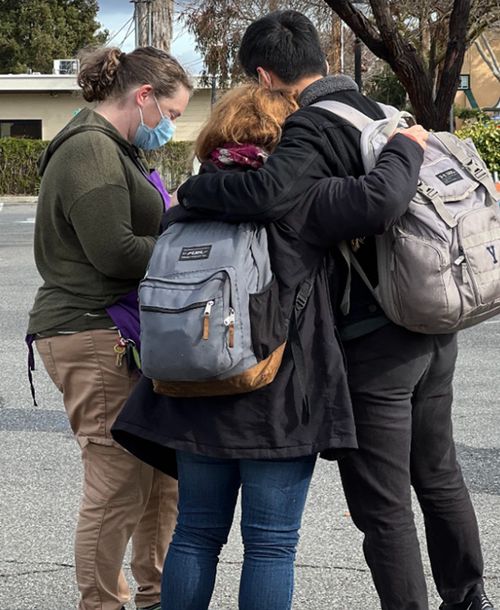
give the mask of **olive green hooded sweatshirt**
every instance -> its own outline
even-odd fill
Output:
[[[34,246],[35,263],[44,282],[37,293],[30,315],[28,333],[46,336],[60,332],[82,331],[91,328],[109,328],[112,324],[104,309],[135,288],[144,274],[158,234],[163,208],[162,197],[146,178],[140,167],[147,173],[138,156],[138,150],[123,138],[107,120],[89,108],[80,111],[51,142],[39,162],[42,178],[36,216]]]

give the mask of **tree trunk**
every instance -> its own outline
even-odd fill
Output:
[[[173,0],[153,0],[152,7],[152,46],[170,52],[170,50],[172,39],[172,28],[174,4]]]
[[[138,46],[144,46],[149,45],[170,52],[171,40],[172,42],[173,0],[138,0],[135,4],[138,17],[136,23],[139,23],[139,29]]]
[[[144,0],[140,0],[135,2],[136,18],[136,28],[138,25],[138,35],[137,42],[138,46],[142,47],[148,45],[148,2]]]
[[[397,61],[393,61],[389,62],[394,72],[407,92],[417,122],[422,125],[427,129],[437,129],[438,119],[435,106],[433,102],[433,90],[432,83],[428,74],[423,67],[417,64],[410,58],[400,56]]]
[[[376,56],[388,62],[408,93],[417,121],[428,129],[442,130],[448,129],[450,112],[458,85],[458,79],[465,54],[467,26],[470,12],[470,0],[455,0],[449,23],[449,40],[445,58],[436,89],[436,98],[434,95],[432,77],[422,57],[411,44],[403,38],[391,13],[388,0],[370,0],[376,26],[348,0],[324,0],[349,26],[354,32]]]
[[[449,126],[449,117],[459,83],[459,77],[465,57],[467,29],[471,6],[471,0],[455,0],[449,23],[449,31],[448,44],[444,61],[441,65],[437,85],[435,102],[437,119],[436,130],[447,130]]]
[[[332,11],[331,30],[331,35],[327,52],[327,60],[329,64],[331,74],[337,74],[341,72],[341,52],[342,54],[341,34],[342,20]]]

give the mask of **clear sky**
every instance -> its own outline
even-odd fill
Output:
[[[133,4],[128,0],[98,0],[99,8],[99,12],[97,18],[103,27],[109,30],[111,38],[110,44],[120,46],[125,52],[130,51],[134,49],[135,39],[133,21]],[[172,53],[193,75],[200,74],[202,67],[202,62],[200,57],[194,50],[194,41],[192,37],[184,31],[182,26],[177,19],[174,23],[174,38],[172,46]]]

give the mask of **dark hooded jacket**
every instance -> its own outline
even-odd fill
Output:
[[[104,309],[137,287],[139,279],[143,276],[158,234],[163,210],[162,197],[144,176],[146,170],[138,156],[138,151],[105,119],[90,109],[82,109],[51,142],[40,161],[41,184],[36,214],[34,250],[36,264],[43,281],[30,314],[28,333],[47,336],[62,331],[80,331],[92,328],[107,328],[112,324]]]
[[[254,220],[265,223],[278,220],[295,206],[300,204],[309,188],[322,178],[333,176],[359,176],[364,173],[360,150],[360,132],[347,121],[324,109],[313,107],[316,102],[334,100],[349,105],[375,120],[385,118],[384,112],[378,104],[359,93],[356,83],[346,75],[327,76],[314,82],[301,93],[299,100],[301,108],[286,121],[279,146],[263,168],[237,175],[223,174],[193,177],[180,187],[178,194],[180,204],[188,210],[205,213],[214,218],[232,221],[245,221]],[[352,277],[351,311],[348,317],[343,317],[337,307],[343,293],[346,269],[336,250],[330,260],[330,278],[338,322],[343,338],[355,338],[390,322],[356,273]],[[357,237],[369,236],[356,255],[373,285],[377,285],[376,255],[373,231],[365,231],[360,225]],[[357,201],[345,200],[342,221],[356,212]],[[405,185],[395,175],[391,187],[404,189]]]
[[[333,244],[342,239],[350,239],[362,233],[381,232],[403,213],[415,192],[423,151],[419,145],[399,134],[386,147],[375,170],[367,177],[321,180],[303,196],[299,205],[267,227],[272,267],[279,284],[281,304],[285,311],[291,310],[298,288],[306,278],[314,277],[312,292],[296,323],[305,363],[305,387],[308,403],[304,401],[290,344],[286,347],[282,364],[274,381],[262,389],[242,395],[205,398],[169,398],[155,394],[148,379],[141,380],[124,407],[112,430],[113,437],[135,455],[170,474],[175,472],[174,449],[215,457],[261,459],[292,458],[321,452],[329,460],[357,446],[343,356],[335,327],[324,257]],[[173,208],[170,219],[180,220],[197,217],[181,208]],[[223,174],[245,176],[226,171],[218,171],[211,174],[220,181]],[[165,358],[175,358],[166,345]]]

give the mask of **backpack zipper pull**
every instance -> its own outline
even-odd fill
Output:
[[[457,258],[454,262],[454,264],[461,267],[462,282],[467,285],[469,282],[468,274],[467,269],[467,263],[464,255],[463,254]]]
[[[214,300],[211,300],[206,303],[206,305],[203,316],[203,330],[202,339],[204,340],[208,340],[209,336],[209,320],[211,313],[212,308],[214,304]]]
[[[229,348],[234,348],[234,330],[235,314],[234,309],[230,307],[229,310],[229,315],[224,319],[224,325],[228,327],[228,344]]]
[[[459,256],[454,262],[455,265],[460,265],[461,269],[462,279],[463,284],[469,284],[469,279],[467,265],[467,261],[464,252],[463,247],[459,245]]]
[[[466,262],[462,262],[461,266],[462,276],[462,280],[464,284],[468,284],[469,283],[469,279],[467,267],[467,263]]]

